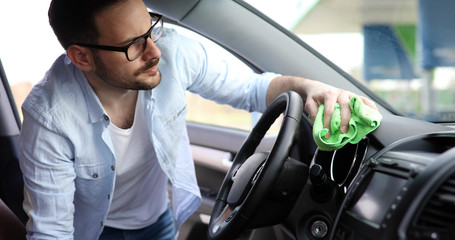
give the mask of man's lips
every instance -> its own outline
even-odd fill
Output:
[[[134,76],[138,76],[142,74],[151,74],[153,75],[159,72],[158,66],[159,60],[159,58],[155,59],[153,59],[148,62],[144,67],[135,72]]]
[[[158,71],[158,66],[156,65],[152,67],[146,70],[145,69],[145,73],[150,74],[156,74]]]

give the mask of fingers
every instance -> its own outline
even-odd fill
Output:
[[[378,109],[375,103],[367,98],[365,97],[360,97],[363,102],[364,103],[372,108],[377,110]]]
[[[343,133],[347,133],[349,129],[349,121],[351,117],[350,104],[350,100],[353,95],[352,93],[345,91],[343,91],[340,95],[338,99],[338,103],[340,104],[341,112],[341,118],[340,131]]]
[[[331,123],[331,119],[334,112],[335,106],[337,102],[338,96],[338,91],[328,91],[324,99],[324,125],[323,123],[324,128],[330,129],[329,130],[325,137],[328,138],[330,137],[331,133],[331,126],[330,128]]]
[[[310,98],[306,100],[305,104],[305,108],[310,117],[310,118],[313,123],[316,119],[317,114],[318,110],[319,104],[312,99]]]
[[[334,113],[335,107],[337,103],[340,105],[341,118],[340,129],[341,133],[347,133],[349,130],[349,122],[351,117],[350,102],[351,98],[358,95],[351,92],[344,90],[336,88],[329,87],[326,85],[321,85],[321,86],[313,88],[311,92],[308,93],[305,105],[305,107],[312,121],[315,121],[318,110],[318,107],[322,104],[324,104],[324,117],[323,124],[324,128],[329,129],[329,131],[325,137],[329,138],[331,133],[330,130],[331,120]],[[377,108],[376,104],[372,101],[364,97],[359,96],[364,103],[374,109],[378,109]]]
[[[351,115],[349,103],[350,99],[353,94],[350,92],[335,88],[325,88],[325,91],[313,95],[308,97],[305,104],[305,108],[313,121],[315,120],[318,111],[318,107],[322,104],[324,104],[324,112],[323,127],[330,130],[325,137],[329,139],[331,132],[331,120],[334,113],[335,107],[337,103],[340,104],[341,112],[341,122],[340,129],[342,133],[347,133],[349,126],[349,120]]]

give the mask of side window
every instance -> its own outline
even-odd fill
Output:
[[[26,8],[23,1],[16,1],[2,2],[0,9],[0,28],[2,32],[0,40],[0,56],[20,117],[22,114],[20,107],[34,84],[41,80],[56,58],[64,52],[62,48],[49,25],[48,14],[49,0],[43,1],[26,1]],[[34,37],[18,37],[23,35],[25,30],[28,36]]]
[[[0,39],[0,49],[1,57],[16,104],[19,114],[22,115],[20,108],[25,98],[33,87],[45,74],[57,57],[64,52],[48,23],[47,12],[49,4],[35,4],[33,8],[22,9],[22,5],[13,1],[8,7],[8,12],[14,13],[21,12],[33,20],[33,27],[30,31],[34,32],[34,44],[30,44],[29,39],[25,38],[4,38]],[[192,93],[188,92],[187,97],[189,104],[187,120],[207,124],[239,129],[249,131],[259,117],[259,113],[248,113],[247,111],[235,109],[227,105],[220,105]],[[242,62],[223,48],[213,42],[202,36],[184,28],[167,23],[164,26],[175,28],[179,33],[188,37],[196,39],[229,61],[239,65],[239,67],[248,67]],[[0,9],[4,14],[0,14],[0,25],[4,27],[5,36],[20,36],[23,29],[27,29],[31,26],[29,21],[22,20],[21,15],[13,14],[8,14]],[[2,23],[12,22],[16,23],[13,25],[2,25]],[[30,56],[31,58],[24,62],[23,56]]]
[[[209,100],[207,100],[196,94],[187,91],[188,112],[187,121],[207,124],[239,129],[248,131],[251,130],[253,125],[259,117],[259,113],[250,113],[246,111],[233,108],[228,105],[221,105]],[[210,49],[210,51],[216,51],[217,54],[231,63],[237,65],[242,68],[248,68],[248,66],[223,48],[210,40],[190,30],[174,25],[166,23],[166,27],[174,28],[178,33],[185,36],[199,41],[204,44],[205,47]]]

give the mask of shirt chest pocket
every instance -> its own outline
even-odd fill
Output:
[[[114,167],[110,168],[112,167],[108,164],[104,163],[98,163],[90,165],[75,165],[75,170],[77,176],[75,180],[76,189],[75,198],[75,203],[83,202],[86,204],[95,204],[89,207],[97,208],[101,206],[107,206],[109,200],[112,193],[114,181],[114,173],[115,175]]]
[[[100,180],[108,177],[113,175],[115,171],[113,170],[115,170],[114,166],[104,163],[96,163],[98,164],[86,165],[76,165],[75,168],[76,173],[77,177],[86,180]]]

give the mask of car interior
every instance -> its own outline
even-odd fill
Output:
[[[20,129],[20,119],[15,106],[13,97],[7,81],[5,72],[1,60],[0,63],[0,77],[1,81],[0,96],[0,154],[1,158],[0,167],[0,239],[25,239],[25,224],[27,220],[27,216],[22,209],[23,191],[23,183],[22,174],[19,168],[17,142]]]
[[[349,144],[335,151],[320,151],[312,138],[312,122],[304,111],[301,99],[291,92],[283,94],[268,108],[251,131],[218,126],[188,121],[187,125],[198,182],[203,200],[199,208],[179,230],[178,239],[247,239],[251,240],[286,239],[334,240],[363,239],[375,240],[406,239],[454,239],[455,232],[455,123],[434,123],[405,116],[301,39],[243,0],[144,0],[146,7],[165,16],[165,22],[194,31],[221,46],[256,72],[273,72],[310,78],[365,96],[375,101],[383,118],[379,127],[356,144]],[[22,209],[23,181],[18,164],[17,141],[21,127],[21,121],[5,73],[0,61],[1,85],[0,96],[0,239],[23,239],[27,217]],[[283,117],[278,133],[266,132],[279,116]],[[4,237],[7,232],[20,237]]]

